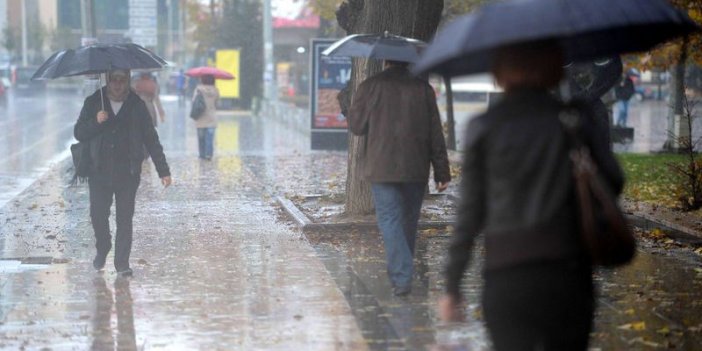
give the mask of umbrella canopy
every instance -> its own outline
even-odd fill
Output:
[[[81,75],[97,74],[116,69],[130,70],[135,69],[159,69],[166,65],[166,61],[160,57],[139,45],[131,43],[123,43],[121,44],[97,44],[74,49],[65,50],[54,53],[33,75],[32,80],[40,80]]]
[[[447,76],[463,75],[489,71],[493,50],[506,45],[532,42],[550,39],[558,41],[563,48],[567,62],[588,60],[630,52],[645,51],[662,42],[700,29],[697,25],[684,14],[663,0],[510,0],[488,5],[449,24],[436,37],[413,68],[414,73],[434,72]]]
[[[200,77],[210,75],[217,79],[230,80],[236,78],[232,74],[223,70],[212,67],[205,66],[198,67],[192,68],[186,71],[185,74],[191,77]]]
[[[421,50],[426,46],[425,42],[416,39],[388,34],[387,30],[384,34],[358,34],[350,35],[339,40],[322,52],[322,55],[337,56],[363,57],[384,60],[390,60],[406,62],[415,62],[419,57]]]

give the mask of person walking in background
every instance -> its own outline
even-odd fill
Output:
[[[132,276],[129,260],[131,251],[133,230],[132,225],[136,194],[140,181],[145,148],[154,164],[163,185],[167,188],[172,182],[169,168],[156,130],[144,101],[131,91],[129,82],[130,78],[129,71],[123,70],[112,70],[107,75],[107,85],[87,98],[84,103],[74,130],[74,137],[89,148],[89,173],[88,178],[91,222],[94,230],[97,251],[92,267],[101,272],[104,268],[107,256],[112,247],[109,223],[110,210],[114,198],[116,213],[116,223],[114,265],[119,276]]]
[[[545,41],[499,48],[493,57],[492,73],[505,92],[503,99],[485,113],[472,120],[467,128],[462,171],[461,202],[446,269],[447,290],[439,305],[440,317],[446,321],[456,321],[462,318],[460,283],[472,253],[475,239],[480,233],[484,234],[485,249],[484,284],[482,302],[484,319],[496,350],[587,350],[595,306],[591,264],[584,246],[580,241],[574,184],[569,154],[569,139],[558,116],[566,106],[549,92],[563,77],[563,61],[561,48],[556,42]],[[588,145],[604,179],[618,195],[623,187],[623,175],[605,139],[601,137],[603,124],[597,122],[587,109],[590,104],[584,103],[580,105],[582,139]]]
[[[201,82],[195,89],[192,99],[194,101],[198,94],[202,95],[205,101],[206,109],[202,114],[195,122],[198,135],[199,159],[211,160],[213,156],[214,146],[214,137],[217,124],[216,109],[216,104],[219,97],[219,92],[214,84],[215,78],[211,75],[205,75],[200,78]]]
[[[183,69],[179,69],[178,75],[176,79],[176,88],[178,96],[178,100],[179,106],[183,106],[185,104],[186,92],[186,77],[184,73]]]
[[[634,94],[635,90],[633,81],[629,75],[625,73],[622,78],[620,82],[616,85],[614,89],[615,93],[615,97],[617,101],[617,106],[618,112],[617,116],[616,125],[622,127],[626,127],[627,123],[628,115],[629,101]]]
[[[165,122],[165,112],[162,106],[160,98],[160,89],[158,84],[152,76],[151,73],[145,72],[141,72],[138,79],[134,83],[134,91],[144,102],[150,114],[154,126],[157,126],[160,120],[161,123]]]
[[[437,191],[444,191],[451,179],[447,152],[434,90],[427,82],[411,75],[405,62],[385,61],[384,71],[364,81],[358,88],[349,111],[349,128],[355,135],[366,135],[367,143],[362,162],[364,178],[371,183],[378,225],[383,237],[387,261],[387,269],[394,295],[402,296],[410,294],[413,274],[413,260],[418,221],[430,171],[432,165]]]

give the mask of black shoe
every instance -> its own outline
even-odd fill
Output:
[[[123,278],[129,277],[133,277],[133,271],[131,268],[127,268],[127,269],[119,271],[117,271],[117,275],[120,277],[125,277]]]
[[[398,286],[393,288],[393,295],[396,296],[400,297],[409,295],[411,292],[411,286],[406,286],[402,287]]]
[[[98,255],[97,254],[93,261],[93,268],[100,272],[104,270],[105,265],[106,261],[106,257],[101,257]]]

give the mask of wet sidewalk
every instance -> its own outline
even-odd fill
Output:
[[[344,297],[309,243],[300,233],[277,221],[275,208],[260,180],[250,172],[241,155],[238,128],[243,125],[251,126],[251,117],[225,119],[218,129],[218,154],[213,162],[199,161],[193,151],[194,130],[182,120],[185,134],[164,130],[162,136],[175,182],[172,187],[163,190],[151,165],[145,167],[137,199],[134,242],[131,263],[136,276],[132,279],[116,278],[109,255],[106,273],[97,275],[91,267],[94,245],[88,214],[87,186],[67,187],[68,174],[64,165],[53,169],[26,191],[0,210],[0,342],[0,349],[65,350],[365,350],[367,346]],[[260,154],[262,148],[252,146],[254,154]],[[176,120],[170,128],[178,129]]]
[[[183,115],[169,110],[172,119],[158,128],[176,181],[170,189],[161,188],[152,165],[145,167],[137,200],[134,247],[131,260],[136,276],[129,280],[117,278],[110,264],[105,275],[97,275],[90,266],[95,244],[89,222],[86,186],[66,187],[67,177],[63,167],[56,167],[0,211],[0,349],[73,350],[489,350],[479,304],[481,281],[481,247],[476,248],[476,258],[462,286],[468,303],[468,323],[445,325],[437,321],[434,306],[445,285],[441,274],[451,230],[422,230],[417,243],[413,292],[408,298],[395,298],[386,279],[383,246],[377,230],[320,231],[303,235],[276,207],[274,196],[342,193],[346,170],[345,152],[310,152],[308,135],[266,117],[224,116],[217,130],[216,155],[212,162],[197,160],[195,131]],[[699,257],[682,251],[660,249],[643,242],[635,263],[621,270],[597,272],[596,279],[601,286],[592,348],[602,350],[695,349],[702,339],[702,276]]]

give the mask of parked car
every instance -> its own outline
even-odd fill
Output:
[[[15,80],[13,86],[15,96],[30,96],[44,94],[46,90],[46,81],[32,81],[31,78],[38,68],[37,66],[24,66],[22,67],[16,67],[14,71],[13,77]]]

